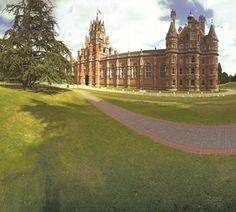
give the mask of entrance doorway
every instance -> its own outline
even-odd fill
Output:
[[[89,76],[87,74],[85,77],[85,85],[88,86],[89,84]]]

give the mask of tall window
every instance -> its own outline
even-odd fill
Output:
[[[175,63],[176,63],[176,56],[172,56],[172,61],[170,62]]]
[[[183,80],[181,78],[179,83],[181,87],[183,84]]]
[[[151,64],[149,63],[148,62],[145,66],[145,78],[151,78],[152,77],[152,73]]]
[[[183,73],[183,70],[181,66],[179,70],[180,75],[184,74]]]
[[[209,64],[213,64],[213,57],[210,57],[209,60]]]
[[[192,57],[191,60],[192,63],[195,63],[195,57]]]
[[[184,49],[184,44],[180,44],[179,47],[180,49]]]
[[[125,64],[122,64],[120,68],[120,78],[123,79],[125,78],[126,68]]]
[[[172,79],[172,86],[175,86],[176,84],[175,78],[173,81]]]
[[[196,33],[195,32],[191,32],[191,40],[196,40]]]
[[[195,86],[195,80],[191,80],[191,86]]]
[[[205,73],[205,69],[202,69],[202,75],[206,74]]]
[[[201,83],[202,86],[205,86],[205,80],[202,80]]]
[[[163,63],[160,67],[160,78],[165,78],[166,74],[166,65],[164,64]]]
[[[115,74],[115,66],[116,65],[112,64],[110,70],[110,77],[111,79],[114,78]]]
[[[106,70],[105,66],[101,66],[103,67],[100,69],[100,78],[105,78],[106,74]]]
[[[191,74],[194,75],[195,73],[195,68],[191,68]]]
[[[174,75],[176,71],[176,68],[174,67],[172,67],[172,75]]]
[[[138,66],[135,62],[132,67],[132,71],[131,76],[134,80],[135,79],[138,77]]]

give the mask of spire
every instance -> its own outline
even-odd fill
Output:
[[[176,12],[173,10],[172,10],[170,15],[171,19],[171,22],[168,33],[167,34],[166,38],[173,37],[177,37],[177,32],[175,26]]]
[[[177,33],[174,22],[172,21],[170,25],[168,33],[167,32],[167,37],[165,38],[176,37],[177,37],[178,34]]]
[[[175,22],[176,16],[176,11],[172,10],[171,13],[171,18],[173,22]]]
[[[208,34],[208,38],[217,40],[218,42],[218,39],[214,28],[213,24],[211,24],[210,29]]]

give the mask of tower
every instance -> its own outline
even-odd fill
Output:
[[[199,27],[203,34],[204,36],[205,34],[205,24],[206,18],[202,15],[200,15],[199,18]]]
[[[213,90],[218,89],[218,40],[213,23],[212,23],[210,27],[208,35],[206,36],[207,52],[208,58],[207,71],[208,69],[207,78],[207,83],[208,89],[209,89]]]
[[[166,37],[166,67],[167,71],[166,76],[166,85],[167,89],[171,89],[176,90],[177,88],[177,64],[178,44],[178,36],[175,25],[176,13],[176,12],[172,10],[171,13],[171,21],[170,25],[169,30]]]
[[[89,29],[89,35],[85,37],[85,48],[81,48],[81,55],[78,55],[78,58],[80,58],[81,68],[79,71],[85,76],[81,79],[81,84],[92,85],[99,85],[100,83],[100,61],[99,63],[100,58],[103,58],[110,54],[109,42],[109,38],[106,34],[105,25],[104,27],[104,22],[99,19],[98,15],[97,13],[96,19],[92,21],[91,21]]]

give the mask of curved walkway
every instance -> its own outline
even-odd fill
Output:
[[[231,154],[236,153],[236,124],[232,125],[213,126],[205,125],[191,125],[162,120],[146,116],[132,112],[98,98],[84,91],[79,91],[87,100],[98,108],[103,112],[110,116],[124,125],[134,130],[140,134],[150,137],[154,140],[166,145],[180,149],[187,152],[202,153],[226,153]]]

